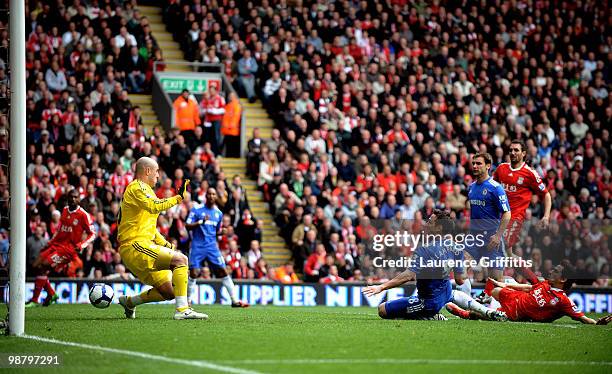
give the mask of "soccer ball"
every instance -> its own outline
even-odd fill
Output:
[[[92,286],[89,292],[89,298],[90,302],[94,307],[103,309],[108,307],[112,302],[114,294],[113,290],[110,286],[101,283],[97,283]]]

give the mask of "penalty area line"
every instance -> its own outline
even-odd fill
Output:
[[[263,365],[287,365],[330,364],[412,364],[434,365],[436,364],[443,365],[518,365],[559,366],[563,365],[578,366],[612,366],[612,361],[559,361],[537,360],[532,361],[528,360],[476,359],[404,359],[383,358],[379,359],[266,359],[236,360],[218,361],[226,364]]]
[[[31,335],[23,335],[19,337],[22,338],[42,342],[50,343],[96,351],[100,351],[110,353],[164,362],[213,370],[221,372],[237,374],[261,374],[260,372],[233,367],[200,360],[191,360],[174,358],[142,352],[125,350],[94,345],[60,340]]]

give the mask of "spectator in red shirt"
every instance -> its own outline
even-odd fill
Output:
[[[325,263],[326,252],[323,244],[319,243],[316,246],[315,252],[308,257],[304,266],[305,281],[310,282],[317,282],[320,278],[319,270]]]

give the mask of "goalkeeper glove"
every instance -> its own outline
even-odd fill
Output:
[[[183,198],[184,200],[185,194],[187,191],[187,186],[189,185],[190,181],[190,179],[185,179],[182,184],[180,188],[179,187],[178,195],[181,196],[182,200]]]
[[[606,325],[611,322],[612,322],[612,314],[611,314],[597,320],[597,325]]]

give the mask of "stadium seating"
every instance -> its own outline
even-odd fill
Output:
[[[132,0],[117,8],[109,0],[87,5],[76,2],[29,2],[27,28],[28,225],[30,258],[53,233],[57,210],[64,206],[62,195],[72,185],[80,190],[83,206],[93,215],[99,236],[83,257],[83,268],[74,272],[75,277],[112,276],[122,262],[116,251],[116,209],[122,190],[132,177],[134,160],[143,155],[157,156],[163,173],[159,196],[177,188],[182,178],[193,178],[195,199],[209,186],[216,186],[229,214],[236,164],[208,152],[203,140],[183,146],[178,130],[164,134],[150,106],[149,85],[154,61],[162,58],[224,63],[229,79],[244,98],[249,141],[256,126],[261,128],[261,142],[251,142],[244,164],[243,192],[264,200],[254,211],[264,226],[236,223],[243,258],[262,257],[248,248],[249,239],[261,240],[264,260],[247,271],[233,252],[224,247],[234,264],[234,277],[274,278],[273,268],[261,270],[266,260],[278,266],[290,257],[281,248],[290,248],[299,273],[321,242],[329,255],[311,259],[322,271],[311,280],[325,278],[334,263],[342,279],[362,280],[363,236],[358,227],[366,219],[391,218],[398,209],[403,219],[426,217],[433,208],[451,209],[456,218],[466,217],[465,192],[471,180],[469,154],[485,150],[494,156],[494,167],[503,161],[511,139],[523,138],[531,165],[543,178],[553,197],[553,224],[568,235],[537,235],[531,222],[541,215],[542,203],[534,199],[530,207],[530,220],[517,252],[535,261],[535,271],[544,274],[553,263],[570,259],[586,284],[608,285],[612,256],[605,240],[611,234],[595,223],[612,218],[610,156],[610,43],[605,37],[607,12],[597,1],[563,2],[556,10],[552,1],[518,1],[480,10],[480,2],[434,2],[429,5],[404,1],[335,2],[305,1],[301,8],[283,1],[219,2],[218,8],[199,1],[165,1],[162,8],[138,5]],[[190,243],[184,225],[188,207],[183,206],[162,216],[159,229],[187,252]],[[5,100],[8,82],[4,60],[0,60],[0,100]],[[0,143],[6,142],[6,109],[0,106]],[[130,61],[131,46],[135,47],[145,71],[138,71]],[[9,34],[1,31],[0,58],[4,57]],[[5,173],[0,172],[0,193],[5,196]],[[582,244],[560,253],[565,241]],[[481,281],[487,274],[478,270],[470,275]],[[258,68],[252,73],[244,69],[255,61]]]

